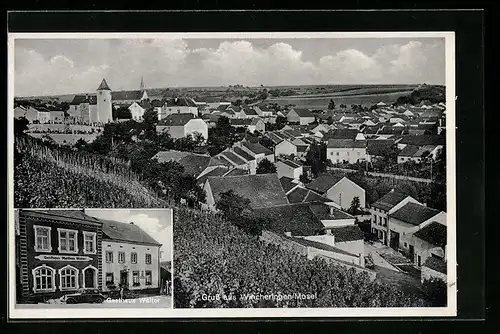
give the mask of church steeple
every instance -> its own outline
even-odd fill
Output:
[[[141,77],[140,90],[142,93],[145,89],[145,87],[143,77]]]

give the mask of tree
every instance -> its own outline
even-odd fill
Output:
[[[306,155],[306,163],[311,166],[311,171],[316,177],[320,173],[326,170],[326,143],[318,143],[314,140],[310,147],[310,148]]]
[[[28,130],[28,126],[29,122],[26,118],[22,117],[20,118],[15,118],[14,121],[14,132],[15,136],[17,136],[21,135],[26,131]]]
[[[443,307],[447,305],[447,284],[442,279],[436,278],[432,278],[423,281],[422,288],[425,298],[431,305],[431,307]]]
[[[244,211],[247,210],[248,212],[250,205],[250,200],[241,196],[237,194],[232,190],[229,190],[220,194],[220,199],[216,203],[216,209],[221,211],[226,218],[231,221],[238,219],[240,219]]]
[[[113,119],[131,119],[132,117],[130,110],[129,111],[128,107],[120,107],[117,109],[112,109],[113,117]]]
[[[335,109],[335,101],[334,103],[333,99],[330,99],[328,106],[328,109],[331,110]]]
[[[348,210],[349,213],[353,215],[357,214],[360,208],[360,201],[358,196],[355,196],[352,200],[350,207]]]
[[[152,128],[154,128],[156,123],[158,122],[158,115],[157,111],[152,108],[145,110],[143,117],[143,123],[147,129]]]
[[[276,173],[276,166],[271,162],[267,159],[262,159],[258,164],[256,172],[258,174],[265,174]]]
[[[276,128],[277,130],[281,130],[287,123],[287,118],[283,116],[279,115],[281,116],[277,116],[275,123]]]
[[[306,172],[305,172],[301,174],[299,178],[299,181],[305,184],[309,183],[311,180],[310,181],[309,177]]]

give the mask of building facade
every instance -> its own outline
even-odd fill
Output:
[[[18,300],[29,299],[42,300],[59,297],[67,293],[71,293],[81,288],[102,288],[101,264],[101,251],[102,225],[98,220],[86,215],[80,210],[20,210],[18,214],[19,233],[18,238],[19,274],[20,282],[18,282],[20,294]]]

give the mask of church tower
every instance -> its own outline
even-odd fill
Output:
[[[147,100],[148,98],[147,92],[146,91],[144,82],[143,77],[141,77],[140,90],[140,101]]]
[[[100,85],[97,90],[97,108],[98,122],[107,123],[113,121],[112,116],[112,105],[111,90],[108,85],[105,79],[103,79]]]

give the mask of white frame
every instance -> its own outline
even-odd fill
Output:
[[[91,288],[98,289],[98,269],[91,265],[89,265],[83,269],[82,272],[82,288],[86,288],[85,283],[85,274],[86,270],[93,270],[94,272],[94,287]]]
[[[48,253],[52,252],[51,235],[51,231],[52,227],[48,226],[40,225],[33,225],[34,233],[34,248],[35,252],[42,253]],[[37,246],[38,246],[37,239],[37,229],[40,229],[38,228],[44,229],[49,231],[48,236],[48,249],[38,249]]]
[[[57,228],[58,234],[58,251],[59,253],[68,254],[78,254],[79,250],[78,243],[78,230],[69,229],[61,228]],[[61,232],[67,232],[68,234],[68,242],[67,246],[69,249],[69,233],[75,233],[75,249],[74,251],[66,250],[62,250],[61,247]]]
[[[147,265],[151,265],[152,263],[152,254],[150,253],[145,253],[145,264]],[[150,259],[149,263],[148,261],[148,254],[150,258]]]
[[[84,231],[82,231],[83,235],[83,253],[86,254],[90,254],[94,255],[98,252],[97,251],[96,232]],[[87,251],[86,248],[86,236],[90,236],[88,235],[92,236],[93,247],[93,251],[91,252]]]
[[[144,270],[145,285],[147,286],[151,286],[153,282],[152,277],[153,279],[152,272],[153,274],[152,270]],[[151,274],[150,275],[150,281],[148,285],[147,273]]]
[[[106,250],[105,253],[105,262],[108,263],[114,263],[114,251],[110,250],[112,251]],[[108,261],[108,256],[107,258],[108,253],[111,253],[111,261]]]
[[[53,268],[45,264],[43,264],[39,266],[32,269],[33,285],[33,289],[32,289],[34,293],[54,292],[56,291],[56,287],[55,278],[56,270]],[[52,280],[52,286],[51,288],[43,289],[37,289],[36,286],[36,277],[35,272],[39,270],[40,269],[46,269],[51,270],[52,274],[51,278]]]
[[[68,264],[69,265],[67,265],[63,267],[58,270],[59,278],[59,290],[62,291],[74,291],[79,289],[79,269],[75,267]],[[67,288],[68,287],[64,288],[62,286],[62,277],[61,272],[67,269],[71,269],[75,271],[76,271],[75,287]]]
[[[126,262],[126,253],[123,251],[119,251],[118,254],[118,263],[121,264],[125,264]],[[123,254],[123,261],[120,261],[120,255]]]
[[[131,264],[137,264],[138,258],[138,253],[136,252],[131,252],[131,258],[130,256]],[[135,253],[135,261],[133,261],[133,256]]]

